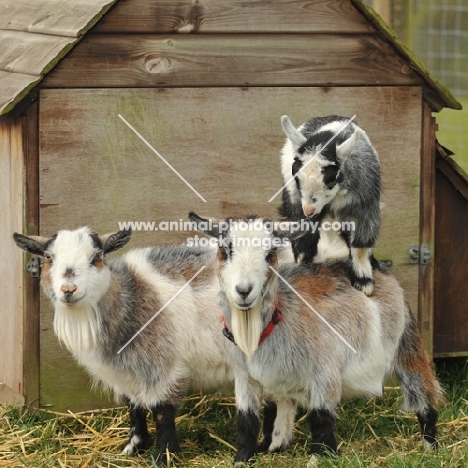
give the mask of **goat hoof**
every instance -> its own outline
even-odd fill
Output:
[[[145,451],[152,445],[152,441],[150,437],[140,437],[134,434],[122,447],[122,454],[135,455]]]
[[[272,447],[272,442],[268,443],[267,441],[262,441],[259,446],[258,451],[260,453],[281,453],[285,451],[289,448],[291,444],[283,443],[279,445]]]
[[[248,452],[240,453],[238,452],[235,457],[234,460],[234,467],[237,468],[243,468],[248,467],[254,465],[255,461],[255,456],[257,452],[253,453],[253,454]]]
[[[424,448],[429,451],[432,450],[437,450],[439,446],[438,440],[434,438],[429,436],[425,436],[424,439]]]
[[[238,461],[234,463],[234,468],[246,468],[252,466],[253,466],[254,462],[253,460],[249,460],[247,461]]]
[[[315,443],[317,444],[313,443],[309,452],[309,454],[313,456],[314,457],[322,456],[323,457],[328,457],[337,456],[338,454],[337,450],[324,444]]]

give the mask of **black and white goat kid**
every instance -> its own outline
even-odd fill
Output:
[[[341,230],[341,234],[349,248],[353,264],[352,275],[352,285],[370,296],[373,290],[372,267],[378,265],[371,253],[378,237],[380,228],[380,195],[381,189],[379,156],[364,131],[356,124],[343,117],[332,115],[325,117],[313,117],[296,129],[287,115],[281,118],[282,126],[288,138],[282,150],[281,164],[284,183],[294,178],[282,191],[282,203],[279,209],[280,216],[291,221],[310,220],[317,230],[310,229],[304,236],[293,241],[293,248],[296,261],[306,263],[313,262],[316,256],[320,233],[319,225],[325,217],[344,223],[346,228],[353,226],[353,230]]]
[[[123,397],[130,407],[131,437],[124,447],[124,453],[132,454],[141,449],[146,449],[151,443],[146,420],[147,407],[153,414],[157,430],[154,458],[158,466],[167,466],[167,452],[174,453],[180,449],[175,426],[175,418],[178,405],[190,389],[194,391],[227,389],[232,392],[233,374],[224,351],[224,339],[219,322],[222,313],[217,305],[218,282],[215,270],[216,248],[205,249],[183,245],[134,249],[108,262],[104,255],[126,246],[132,232],[123,231],[99,236],[85,227],[72,231],[62,230],[50,238],[14,233],[14,240],[21,249],[44,258],[41,275],[42,288],[54,306],[54,331],[58,338],[96,381],[113,390],[116,397]],[[268,418],[269,422],[264,441],[265,450],[275,451],[287,447],[291,440],[295,410],[290,404],[278,407],[278,415],[275,421],[275,408],[269,405]],[[142,331],[133,341],[128,342],[138,331]],[[164,310],[153,319],[154,315],[164,306]],[[193,278],[191,284],[181,290]]]
[[[278,264],[278,241],[286,232],[274,232],[263,220],[250,217],[232,219],[230,229],[221,232],[215,227],[221,224],[215,220],[208,221],[191,212],[190,218],[202,232],[219,239],[218,275],[224,300],[224,312],[227,329],[232,333],[235,345],[226,339],[226,349],[235,374],[235,390],[238,415],[238,432],[236,464],[241,466],[256,454],[260,403],[265,395],[278,400],[289,398],[308,409],[312,436],[311,453],[324,455],[337,451],[336,410],[342,398],[381,396],[386,376],[394,373],[401,383],[405,410],[416,412],[426,445],[433,448],[437,445],[436,434],[437,412],[433,407],[442,399],[442,393],[422,344],[415,320],[405,301],[402,289],[392,274],[383,269],[374,271],[375,289],[373,297],[368,297],[351,286],[349,279],[350,260],[320,264]]]

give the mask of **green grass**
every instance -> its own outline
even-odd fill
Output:
[[[317,463],[318,468],[339,467],[348,468],[405,467],[449,467],[460,468],[468,465],[468,362],[465,358],[438,362],[437,373],[446,391],[447,402],[440,410],[439,433],[440,449],[432,452],[424,451],[415,415],[401,412],[401,392],[397,386],[387,386],[384,398],[345,402],[340,411],[337,425],[340,444],[340,457],[322,458]],[[60,414],[41,411],[34,414],[27,411],[22,413],[17,409],[0,407],[0,467],[81,467],[127,467],[149,466],[151,451],[135,457],[120,455],[120,448],[128,436],[128,416],[125,407],[77,414]],[[232,466],[235,442],[235,407],[233,398],[222,398],[214,396],[192,396],[185,401],[177,421],[183,451],[170,466],[215,468]],[[253,466],[265,468],[307,467],[310,458],[307,453],[310,442],[308,425],[304,413],[300,413],[296,424],[292,449],[280,454],[259,454]]]
[[[437,138],[440,143],[455,153],[453,157],[458,164],[468,173],[468,97],[457,98],[463,106],[463,110],[459,111],[448,109],[443,109],[440,113],[436,115],[438,126]]]

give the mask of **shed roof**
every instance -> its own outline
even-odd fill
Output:
[[[59,61],[108,10],[117,0],[2,0],[0,4],[0,42],[2,46],[0,50],[0,115],[11,111],[15,106]]]
[[[74,46],[92,26],[97,23],[117,0],[3,0],[0,4],[0,42],[2,46],[0,53],[0,115],[10,112]],[[349,0],[381,36],[421,77],[426,85],[425,99],[430,102],[435,110],[445,107],[461,110],[461,105],[445,86],[430,75],[429,71],[419,59],[402,43],[398,41],[394,32],[371,7],[365,4],[363,0]]]

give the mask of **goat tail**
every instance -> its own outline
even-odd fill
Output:
[[[419,331],[417,327],[415,319],[410,309],[408,304],[406,304],[405,323],[405,329],[399,343],[395,365],[395,373],[400,382],[402,388],[404,399],[404,409],[407,411],[422,414],[432,410],[434,406],[440,404],[443,400],[443,391],[435,376],[433,367],[428,355],[424,349]]]

